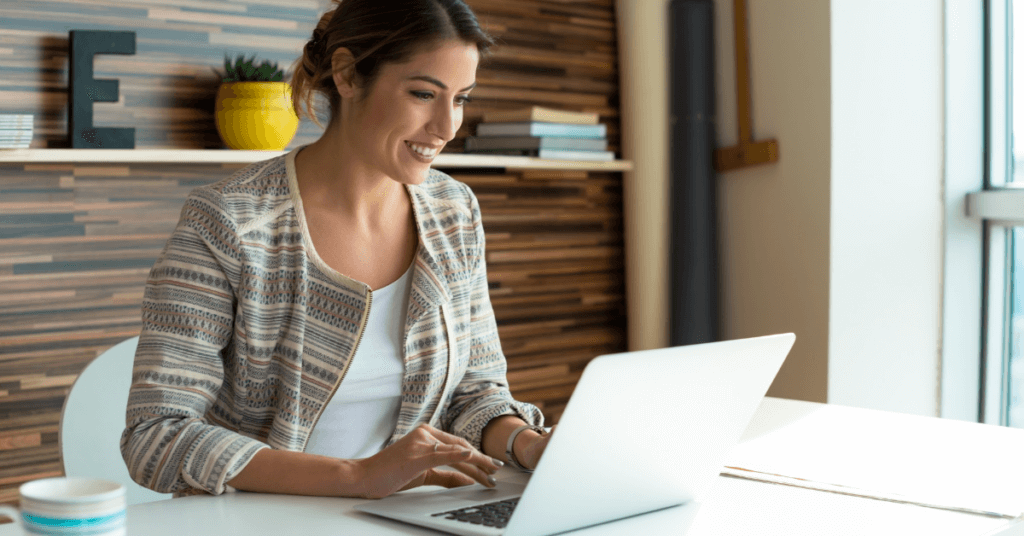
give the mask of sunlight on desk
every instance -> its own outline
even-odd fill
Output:
[[[839,490],[860,495],[1016,517],[1024,512],[1024,488],[1018,484],[1024,480],[1024,430],[866,409],[766,398],[744,437],[729,457],[725,465],[745,471],[726,471],[730,474],[764,480],[773,480],[812,488]]]

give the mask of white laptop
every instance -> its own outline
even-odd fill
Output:
[[[790,333],[754,338],[599,356],[588,364],[537,467],[526,485],[500,481],[494,490],[477,484],[460,488],[417,493],[402,493],[355,506],[357,510],[454,534],[523,536],[555,534],[701,500],[722,468],[730,449],[738,441],[795,341],[795,335]]]

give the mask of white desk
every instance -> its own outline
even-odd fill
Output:
[[[762,536],[828,535],[833,536],[931,535],[980,536],[1009,523],[1004,519],[732,478],[722,476],[701,508],[677,507],[572,533],[587,536],[621,534],[682,534],[688,526],[687,536],[726,536],[755,534]],[[215,497],[197,496],[137,505],[128,509],[129,533],[151,536],[210,535],[303,535],[401,534],[410,535],[439,533],[353,511],[352,506],[363,500],[351,499],[317,498],[247,493],[232,493]],[[770,399],[762,407],[771,406],[772,414],[758,413],[752,425],[763,435],[765,423],[777,421],[780,407],[806,411],[806,404]],[[499,479],[522,480],[526,476],[504,470]],[[10,524],[0,527],[0,536],[17,534]],[[830,411],[830,406],[820,405],[819,411]]]

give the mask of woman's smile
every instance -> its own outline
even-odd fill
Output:
[[[415,158],[426,163],[430,163],[437,154],[441,147],[433,147],[428,145],[405,141],[405,145],[410,149]]]

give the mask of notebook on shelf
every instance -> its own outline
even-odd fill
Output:
[[[509,123],[481,123],[477,125],[477,136],[521,136],[544,137],[553,137],[606,138],[607,134],[606,124],[583,125],[556,123],[532,122],[511,122]]]
[[[597,113],[580,112],[561,110],[538,106],[532,106],[527,108],[487,112],[483,116],[483,121],[487,123],[510,122],[540,122],[561,123],[593,125],[598,123],[599,117]]]

